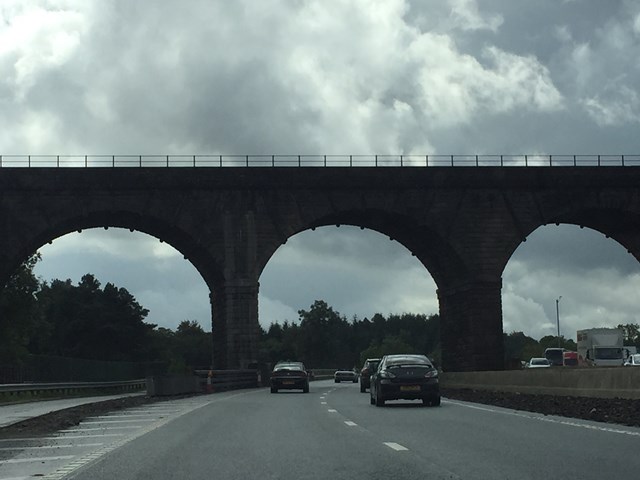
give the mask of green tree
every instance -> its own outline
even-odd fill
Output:
[[[540,346],[540,356],[543,356],[545,349],[550,348],[558,348],[558,336],[549,335],[548,336],[542,337],[539,342]],[[577,351],[577,343],[570,339],[565,339],[565,337],[561,335],[560,340],[560,348],[564,348],[573,351]]]
[[[148,313],[127,290],[108,283],[102,289],[99,281],[92,274],[85,274],[76,287],[69,281],[53,280],[50,285],[44,283],[38,295],[44,323],[46,323],[48,335],[44,338],[40,335],[33,344],[34,350],[38,347],[37,353],[52,354],[71,357],[107,360],[124,360],[135,361],[148,359],[150,351],[150,333],[156,326],[143,322]]]
[[[514,331],[508,334],[503,334],[505,360],[508,362],[515,361],[527,361],[533,357],[538,357],[542,356],[543,351],[540,351],[540,343],[533,338],[526,335],[522,332],[516,332]]]
[[[636,323],[630,323],[628,324],[620,324],[616,327],[622,330],[624,335],[624,345],[640,347],[640,325]]]
[[[363,364],[367,358],[380,358],[385,355],[408,353],[413,353],[422,354],[422,351],[415,350],[412,346],[399,336],[393,335],[384,338],[380,343],[374,342],[365,350],[360,355],[360,364]]]
[[[36,253],[24,261],[7,283],[0,291],[0,362],[12,362],[18,360],[27,353],[32,333],[36,330],[46,326],[41,324],[38,309],[37,295],[41,287],[41,283],[36,277],[33,272],[35,266],[40,259],[40,254]]]
[[[184,361],[186,365],[192,368],[205,368],[211,364],[212,345],[211,332],[204,331],[197,321],[184,320],[178,326],[174,338],[176,345],[176,352]]]
[[[316,300],[309,310],[299,310],[300,321],[299,358],[307,365],[313,368],[324,367],[353,367],[357,361],[357,355],[352,348],[352,333],[349,323],[324,301]]]

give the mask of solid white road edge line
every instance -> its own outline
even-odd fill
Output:
[[[486,407],[481,407],[449,400],[443,400],[443,403],[447,403],[467,408],[479,410],[494,413],[508,415],[535,420],[551,423],[582,428],[605,432],[635,436],[640,436],[640,431],[631,431],[608,427],[603,427],[595,425],[586,424],[568,420],[561,420],[557,418],[552,418],[525,414],[516,412],[499,410]]]

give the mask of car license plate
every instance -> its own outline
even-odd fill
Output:
[[[411,392],[416,391],[420,391],[420,386],[418,385],[412,385],[408,386],[401,386],[400,389],[402,391],[409,391]]]
[[[282,382],[284,386],[285,385],[291,385],[295,384],[295,382],[290,380],[286,380]]]

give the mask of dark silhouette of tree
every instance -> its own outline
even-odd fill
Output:
[[[628,324],[620,324],[616,327],[623,331],[624,339],[624,345],[640,347],[640,325],[636,323],[630,323]]]
[[[42,318],[47,327],[42,334],[35,335],[32,344],[32,352],[71,357],[106,360],[126,360],[133,361],[146,360],[149,354],[150,338],[149,334],[156,326],[143,322],[148,313],[125,288],[119,288],[108,282],[102,290],[99,282],[92,274],[85,274],[76,287],[69,281],[53,280],[50,285],[44,283],[38,295]]]
[[[28,353],[28,347],[31,337],[31,333],[39,328],[45,328],[39,321],[37,295],[40,289],[40,282],[34,275],[33,270],[36,264],[40,259],[40,255],[36,253],[23,262],[16,272],[0,291],[0,362],[6,362],[18,360]]]
[[[302,361],[310,368],[351,368],[355,366],[361,366],[366,358],[376,357],[389,353],[415,353],[430,354],[436,362],[440,362],[439,345],[439,315],[412,314],[390,315],[388,319],[380,314],[375,314],[371,320],[365,318],[361,320],[355,317],[349,322],[323,300],[316,300],[308,310],[299,310],[300,324],[274,323],[262,334],[260,353],[262,361],[273,363],[285,359]]]

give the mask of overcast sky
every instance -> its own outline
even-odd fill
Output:
[[[58,0],[1,0],[0,9],[0,154],[603,154],[637,154],[640,122],[640,2],[630,0],[370,0],[259,0],[122,1]],[[261,277],[260,323],[298,319],[297,311],[322,298],[348,318],[401,312],[437,313],[434,280],[403,246],[376,233],[343,227],[325,227],[299,234],[278,250]],[[504,331],[520,330],[536,338],[556,332],[556,298],[560,297],[561,333],[574,339],[576,329],[639,322],[640,269],[636,260],[614,241],[592,231],[571,226],[547,226],[536,231],[515,253],[503,274]],[[65,236],[42,248],[37,274],[46,280],[71,278],[75,283],[86,272],[128,289],[151,312],[147,321],[172,328],[186,318],[210,327],[209,293],[194,267],[169,246],[143,234],[101,229]]]

